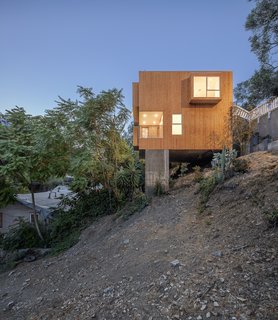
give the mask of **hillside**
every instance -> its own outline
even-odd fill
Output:
[[[46,320],[55,319],[108,319],[158,320],[169,319],[223,319],[244,320],[249,319],[278,320],[278,228],[271,227],[267,222],[266,214],[278,209],[278,156],[263,152],[245,156],[251,163],[251,170],[247,173],[235,176],[213,191],[203,213],[198,213],[198,184],[192,182],[192,176],[188,176],[183,186],[160,198],[156,198],[140,213],[134,215],[126,221],[110,216],[104,217],[83,232],[79,243],[66,252],[56,257],[45,258],[34,262],[20,264],[15,270],[0,275],[0,319],[42,319]]]

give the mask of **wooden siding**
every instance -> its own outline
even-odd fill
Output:
[[[133,129],[133,145],[134,147],[138,147],[139,145],[139,126],[134,126]]]
[[[138,125],[139,123],[139,83],[134,82],[133,84],[132,82],[132,90],[133,94],[132,107],[133,113],[134,125]]]
[[[139,86],[133,83],[133,107],[139,103],[139,112],[150,111],[163,111],[163,138],[139,138],[139,148],[144,150],[153,149],[185,150],[202,150],[221,149],[224,143],[230,148],[230,134],[227,128],[228,117],[230,109],[233,103],[232,98],[232,72],[227,71],[223,72],[192,72],[179,71],[175,72],[139,72]],[[190,103],[192,96],[192,83],[191,79],[192,75],[209,76],[220,76],[221,100],[215,104],[207,103],[194,104]],[[182,114],[182,135],[172,135],[172,114]]]

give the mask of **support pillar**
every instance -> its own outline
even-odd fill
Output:
[[[147,196],[151,196],[155,194],[156,183],[160,183],[162,186],[164,191],[168,191],[169,187],[169,150],[146,150],[145,153],[145,192]]]

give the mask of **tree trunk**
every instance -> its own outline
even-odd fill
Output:
[[[31,186],[32,205],[33,206],[34,218],[35,226],[38,234],[41,240],[44,241],[44,239],[41,233],[39,226],[38,218],[36,212],[35,199],[33,189]]]

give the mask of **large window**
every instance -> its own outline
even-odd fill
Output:
[[[140,112],[139,115],[140,136],[140,138],[163,138],[163,112]]]
[[[194,90],[194,98],[197,97],[204,98],[208,97],[219,98],[220,96],[220,77],[214,76],[207,76],[209,77],[201,76],[194,76],[194,84],[193,82],[194,87],[193,92]]]
[[[172,114],[172,135],[182,135],[182,115],[180,114]]]

